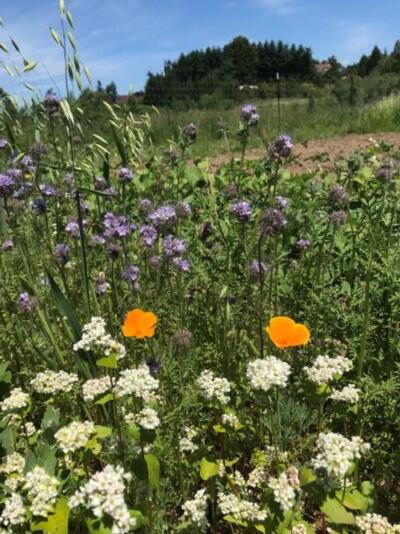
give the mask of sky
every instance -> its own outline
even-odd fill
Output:
[[[333,54],[344,64],[353,63],[364,53],[369,53],[375,44],[390,51],[400,35],[400,0],[274,0],[65,0],[74,17],[76,38],[80,58],[92,71],[94,80],[101,79],[104,85],[112,80],[116,82],[119,94],[127,94],[129,90],[141,90],[144,86],[148,72],[160,72],[166,59],[175,60],[180,53],[210,46],[222,46],[238,35],[243,35],[252,41],[279,40],[311,47],[315,57],[322,60]],[[0,69],[0,86],[13,94],[23,94],[27,92],[23,82],[33,85],[43,92],[48,88],[56,86],[62,91],[63,63],[62,52],[52,40],[49,33],[49,26],[59,29],[58,0],[0,0],[0,16],[5,24],[0,30],[0,40],[10,49],[10,36],[16,40],[26,59],[40,61],[34,72],[24,75],[22,79],[11,79]],[[16,54],[5,54],[0,49],[0,62],[12,63]]]

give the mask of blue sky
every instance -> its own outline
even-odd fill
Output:
[[[140,90],[144,85],[148,71],[158,72],[162,67],[165,59],[174,59],[182,52],[214,45],[224,45],[236,35],[245,35],[251,40],[281,39],[286,42],[309,45],[317,58],[322,59],[334,53],[345,64],[352,62],[371,49],[374,44],[391,49],[396,39],[400,37],[400,0],[273,0],[69,0],[65,0],[75,17],[76,35],[80,57],[91,69],[95,80],[100,79],[104,82],[115,80],[121,95],[127,93],[129,89]],[[50,38],[48,29],[50,25],[58,27],[58,0],[0,0],[0,13],[5,25],[0,31],[0,41],[9,45],[9,34],[17,40],[25,57],[42,62],[37,70],[23,79],[43,90],[62,81],[63,63],[60,51]],[[0,70],[0,85],[13,92],[25,92],[20,83],[10,79]],[[7,60],[7,56],[0,51],[0,60]],[[54,78],[52,83],[48,73]]]

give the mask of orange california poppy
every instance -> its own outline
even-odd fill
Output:
[[[266,331],[273,343],[280,349],[302,345],[306,345],[310,339],[310,332],[305,325],[296,323],[293,319],[285,316],[272,317],[269,324],[266,328]]]
[[[156,315],[154,313],[145,311],[140,309],[133,309],[127,313],[124,323],[122,327],[122,331],[125,337],[133,337],[141,339],[148,337],[153,337],[158,320]]]

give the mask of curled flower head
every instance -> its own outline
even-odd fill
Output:
[[[153,337],[158,319],[154,313],[145,311],[137,308],[128,312],[125,319],[122,329],[123,335],[126,337],[134,337],[140,339],[148,337]]]
[[[307,327],[304,325],[296,323],[293,319],[285,316],[272,317],[269,324],[266,328],[266,331],[274,345],[281,349],[302,345],[306,345],[310,339],[310,333]]]

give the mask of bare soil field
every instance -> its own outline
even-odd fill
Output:
[[[290,168],[296,172],[306,172],[312,169],[317,165],[321,165],[325,168],[329,168],[334,161],[343,156],[347,156],[357,150],[364,149],[371,145],[374,142],[384,142],[400,148],[400,132],[384,132],[386,133],[366,134],[350,134],[345,136],[325,139],[313,140],[303,143],[295,144],[294,155],[296,160]],[[211,159],[211,168],[216,169],[230,161],[232,155],[228,154],[224,154]],[[257,159],[261,158],[265,155],[265,151],[260,149],[249,150],[246,156],[247,159]],[[240,157],[240,154],[235,153],[233,157]],[[317,158],[322,155],[323,157]]]

